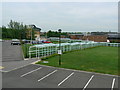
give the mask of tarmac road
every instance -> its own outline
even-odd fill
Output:
[[[12,61],[16,61],[23,60],[23,57],[22,50],[20,45],[11,45],[11,40],[7,40],[7,41],[2,42],[2,62],[6,62],[10,61],[8,62]]]

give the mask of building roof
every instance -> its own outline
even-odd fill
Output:
[[[37,31],[41,31],[41,28],[36,27],[34,24],[33,25],[29,25],[33,30]]]
[[[115,39],[113,38],[120,39],[120,33],[116,34],[108,34],[108,39],[113,39],[111,38]]]
[[[80,36],[85,34],[69,34],[72,35],[80,35]]]

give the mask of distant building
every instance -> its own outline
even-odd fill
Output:
[[[33,30],[35,34],[34,33],[35,40],[40,41],[40,36],[41,28],[39,28],[34,25],[29,25],[29,27],[31,30],[29,30],[29,32],[28,36],[30,37],[31,35],[31,31],[32,29]]]
[[[83,37],[85,35],[83,34],[69,34],[69,37],[72,39],[79,39]]]
[[[103,35],[114,34],[118,34],[118,32],[91,32],[91,35]]]
[[[98,42],[107,42],[107,35],[91,35],[89,36],[84,36],[81,38],[79,39],[84,40],[88,40]]]
[[[84,32],[83,34],[69,34],[70,38],[70,39],[74,39],[87,40],[98,42],[107,42],[109,40],[111,42],[120,42],[120,33],[114,32],[93,32],[89,33],[89,34]]]
[[[109,33],[107,32],[91,32],[91,35],[107,35]]]
[[[111,43],[112,42],[120,43],[120,33],[114,34],[116,33],[112,34],[108,34],[107,40],[108,39]]]

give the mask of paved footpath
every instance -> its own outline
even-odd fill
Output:
[[[41,65],[30,64],[30,65],[25,66],[18,69],[13,70],[9,72],[3,72],[3,88],[80,88],[80,90],[85,90],[89,88],[107,88],[104,90],[117,90],[114,88],[118,88],[118,76],[103,74],[101,74],[89,72],[80,71],[76,70],[66,69],[54,67],[47,66]],[[103,90],[105,89],[100,89]]]

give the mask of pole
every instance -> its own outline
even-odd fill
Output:
[[[31,30],[31,46],[32,44],[32,28]]]
[[[61,31],[63,30],[59,29],[58,32],[59,30],[59,49],[61,52]],[[61,54],[59,54],[59,67],[61,64]]]
[[[59,35],[59,50],[61,50],[61,40]],[[59,54],[59,65],[61,65],[61,54]]]
[[[47,31],[46,33],[46,40],[47,38]]]

